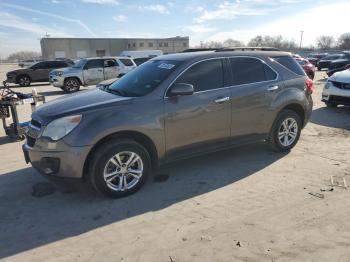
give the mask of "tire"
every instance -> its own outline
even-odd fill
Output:
[[[64,80],[64,85],[63,89],[65,93],[72,93],[76,92],[80,90],[80,83],[78,79],[74,78],[68,78]]]
[[[90,161],[89,168],[89,175],[90,181],[95,190],[111,198],[118,198],[127,196],[134,193],[139,190],[146,181],[148,176],[151,171],[151,160],[148,152],[141,144],[129,139],[115,139],[113,140],[101,145],[94,153]],[[127,163],[131,156],[133,156],[132,165],[127,166]],[[130,175],[130,170],[136,171]],[[112,174],[106,177],[106,173]],[[140,173],[135,173],[138,169]],[[106,181],[111,178],[110,182]]]
[[[325,102],[326,106],[331,108],[335,108],[339,105],[338,104],[331,102]]]
[[[268,141],[273,150],[277,152],[286,152],[291,150],[297,143],[299,139],[302,127],[302,123],[301,118],[295,111],[286,109],[280,112],[277,116],[270,133]],[[284,123],[289,127],[289,131],[285,129]],[[283,134],[280,133],[285,133]]]
[[[21,75],[17,77],[17,82],[21,87],[25,87],[30,86],[31,82],[31,80],[29,76],[27,75]]]
[[[313,73],[309,73],[308,76],[312,81],[314,78],[314,74]]]
[[[318,71],[321,71],[323,69],[321,67],[317,67]]]

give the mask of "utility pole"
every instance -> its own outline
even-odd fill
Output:
[[[303,35],[304,31],[302,30],[299,32],[301,33],[300,40],[300,50],[302,46]]]

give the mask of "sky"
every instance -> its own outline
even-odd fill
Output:
[[[303,46],[308,46],[314,44],[317,37],[321,35],[330,35],[337,39],[341,33],[350,32],[349,21],[350,0],[342,0],[239,0],[140,0],[0,0],[0,58],[6,57],[11,53],[18,51],[40,51],[40,38],[47,34],[51,37],[97,37],[102,38],[135,37],[159,37],[190,36],[190,46],[199,45],[201,41],[223,41],[228,38],[240,40],[246,43],[253,37],[257,35],[281,35],[287,39],[299,42],[300,38],[300,31],[304,30]]]

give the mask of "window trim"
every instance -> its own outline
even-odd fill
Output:
[[[235,85],[224,86],[220,88],[195,92],[193,93],[195,94],[199,93],[208,92],[215,90],[221,90],[221,89],[234,87],[248,85],[260,83],[275,81],[279,79],[279,73],[263,60],[257,57],[251,56],[228,56],[226,57],[218,57],[208,58],[198,61],[195,62],[191,64],[187,67],[179,74],[176,77],[168,86],[165,91],[163,98],[168,98],[167,93],[169,89],[176,81],[176,80],[190,68],[195,65],[201,62],[211,60],[218,59],[223,60],[237,57],[240,58],[253,58],[259,60],[266,65],[272,70],[276,73],[276,78],[272,80],[270,80],[255,82],[245,84]],[[225,69],[225,65],[223,62],[223,74]],[[232,75],[231,66],[230,69],[229,69]]]

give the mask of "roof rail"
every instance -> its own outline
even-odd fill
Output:
[[[214,51],[217,52],[234,51],[280,51],[279,49],[272,47],[234,47],[230,48],[230,47],[228,48],[221,48]]]
[[[193,52],[209,51],[215,51],[219,49],[217,48],[189,48],[191,49],[187,49],[183,51],[182,52],[182,53]]]

